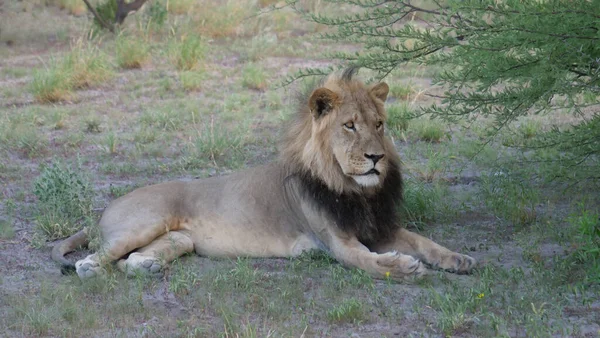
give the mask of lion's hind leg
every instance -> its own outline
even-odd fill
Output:
[[[427,265],[436,268],[445,270],[449,272],[462,273],[469,273],[477,264],[475,259],[469,256],[454,252],[436,243],[429,239],[417,234],[401,228],[395,235],[393,240],[373,246],[373,250],[380,253],[391,251],[396,251],[416,257]]]
[[[192,239],[186,231],[171,231],[157,238],[149,244],[130,254],[128,258],[119,260],[117,267],[122,271],[131,276],[136,274],[153,275],[160,273],[164,265],[172,261],[183,254],[195,251]]]

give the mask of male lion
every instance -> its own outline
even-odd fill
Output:
[[[101,251],[76,262],[75,269],[81,279],[103,274],[105,264],[118,260],[117,266],[125,272],[157,273],[167,263],[188,252],[209,256],[293,257],[312,249],[324,249],[345,265],[361,268],[377,278],[389,277],[395,280],[421,276],[426,270],[422,262],[433,267],[460,273],[467,273],[477,264],[473,258],[449,250],[426,238],[401,228],[396,209],[402,198],[402,182],[399,157],[392,142],[384,136],[385,111],[383,106],[390,88],[384,82],[367,86],[352,77],[357,69],[347,69],[341,76],[332,74],[302,102],[283,139],[280,159],[273,163],[222,177],[216,177],[188,182],[175,181],[140,188],[112,202],[105,211],[99,223],[103,241]],[[81,231],[53,248],[53,258],[66,266],[73,266],[63,255],[88,242],[87,235]]]

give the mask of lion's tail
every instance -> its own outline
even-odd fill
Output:
[[[52,253],[52,259],[62,265],[61,271],[64,275],[75,270],[75,265],[64,257],[66,254],[74,250],[78,247],[82,246],[86,246],[89,242],[88,237],[84,230],[80,230],[80,231],[66,239],[54,246]]]

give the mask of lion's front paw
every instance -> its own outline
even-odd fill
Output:
[[[465,274],[469,273],[476,267],[477,263],[475,259],[467,255],[457,253],[453,253],[445,258],[441,268],[449,272],[452,272],[460,274]]]
[[[86,258],[76,262],[75,266],[76,268],[76,272],[80,279],[87,279],[96,277],[104,275],[107,272],[100,266],[101,265],[89,256]]]
[[[380,271],[384,271],[383,274],[386,278],[390,278],[394,280],[412,280],[420,277],[424,275],[427,270],[420,260],[408,255],[400,254],[393,252],[389,252],[378,256],[377,263]]]
[[[156,275],[160,273],[163,267],[161,260],[155,257],[150,256],[146,256],[142,254],[138,253],[133,253],[125,260],[121,260],[118,264],[119,269],[126,273],[129,276],[134,276],[137,274],[152,275]]]

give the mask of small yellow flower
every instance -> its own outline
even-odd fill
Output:
[[[485,294],[483,293],[481,293],[477,295],[477,298],[480,299],[484,298]]]
[[[388,270],[385,274],[385,277],[388,278],[390,277],[390,273]]]

